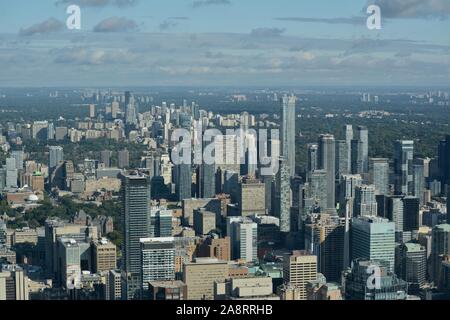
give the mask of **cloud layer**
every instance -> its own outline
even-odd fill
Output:
[[[381,7],[383,17],[388,18],[436,18],[445,19],[450,16],[450,0],[370,0],[367,4],[375,4]]]
[[[27,28],[23,28],[18,32],[22,36],[31,36],[37,34],[42,34],[55,32],[62,31],[64,28],[64,24],[60,21],[54,18],[51,18],[47,20],[40,23],[35,24]]]
[[[93,30],[95,32],[128,32],[132,31],[137,30],[138,27],[136,22],[134,20],[128,19],[124,17],[111,17],[102,21],[95,26]]]

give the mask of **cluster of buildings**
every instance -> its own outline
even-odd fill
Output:
[[[0,177],[3,194],[10,205],[22,206],[27,210],[35,206],[45,191],[86,200],[111,199],[120,203],[120,221],[116,221],[121,238],[118,247],[105,237],[114,230],[113,221],[105,217],[89,218],[81,211],[69,221],[49,218],[41,228],[14,230],[7,229],[9,216],[0,219],[0,261],[4,261],[4,270],[0,275],[0,299],[83,299],[130,300],[134,299],[179,300],[401,300],[446,298],[450,291],[449,203],[446,199],[450,189],[450,135],[440,142],[438,157],[431,159],[414,157],[414,141],[404,140],[394,141],[393,159],[369,157],[369,132],[366,127],[345,125],[338,139],[332,134],[320,134],[318,141],[307,145],[307,166],[303,169],[296,166],[296,96],[285,96],[280,99],[280,116],[277,122],[245,112],[239,115],[217,115],[199,108],[198,104],[152,106],[148,112],[139,112],[139,98],[126,91],[125,95],[89,107],[91,119],[85,127],[84,139],[92,126],[102,132],[120,131],[119,139],[126,139],[130,143],[144,143],[149,147],[138,168],[130,168],[128,151],[119,151],[117,168],[112,167],[110,150],[102,151],[97,159],[78,164],[65,160],[62,147],[50,146],[48,164],[35,163],[22,152],[11,152]],[[175,129],[183,128],[192,133],[192,140],[186,142],[195,150],[200,125],[204,129],[239,127],[241,133],[219,135],[211,141],[217,153],[233,161],[206,162],[176,163],[171,153],[177,144],[170,138]],[[267,174],[261,154],[251,148],[259,138],[246,133],[253,127],[280,131],[279,138],[272,137],[256,148],[268,151],[262,155],[273,157],[279,169]],[[34,122],[30,133],[38,138],[43,127],[49,138],[49,124]],[[33,246],[27,252],[19,243],[29,243]],[[115,128],[105,129],[109,120]],[[197,158],[194,151],[188,158]],[[21,202],[17,194],[24,194]],[[248,161],[256,156],[257,162]]]

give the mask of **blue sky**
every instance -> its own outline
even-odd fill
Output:
[[[54,86],[199,85],[233,85],[280,86],[325,85],[448,85],[450,77],[450,0],[171,0],[0,0],[0,86]],[[373,2],[381,7],[383,28],[379,30],[367,30],[365,8]],[[81,31],[65,29],[66,9],[69,4],[78,4],[81,9]]]

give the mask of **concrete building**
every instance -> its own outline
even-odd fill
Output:
[[[215,230],[216,228],[216,213],[203,210],[204,209],[198,209],[194,210],[194,228],[196,232],[196,234],[201,235],[206,235]]]
[[[286,256],[284,261],[283,268],[283,276],[285,284],[290,285],[299,289],[297,296],[298,300],[307,300],[307,295],[306,286],[307,282],[312,281],[317,279],[317,256],[309,254],[305,251],[294,251],[292,255]]]
[[[231,278],[224,281],[216,281],[214,285],[215,287],[214,292],[215,300],[280,300],[279,296],[273,294],[273,285],[271,277],[245,277],[243,278]]]
[[[239,207],[241,216],[247,216],[257,214],[262,215],[266,214],[265,201],[265,184],[259,180],[250,178],[244,178],[242,182],[239,185]]]
[[[116,246],[104,238],[103,238],[98,241],[93,241],[92,244],[93,266],[93,273],[99,273],[104,271],[115,270],[117,267]]]
[[[12,266],[10,265],[3,268],[0,273],[0,301],[5,300],[12,300],[16,301],[21,300],[29,300],[28,278],[26,274],[23,269],[17,266]]]
[[[229,267],[227,262],[209,258],[197,258],[192,262],[185,263],[183,267],[183,281],[187,286],[186,300],[212,300],[214,297],[214,281],[223,281],[228,278]]]
[[[173,237],[167,237],[165,238],[150,238],[140,239],[141,247],[142,275],[141,274],[142,286],[146,290],[149,282],[154,281],[160,281],[175,280],[175,245]]]

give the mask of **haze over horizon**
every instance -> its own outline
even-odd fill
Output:
[[[0,87],[126,87],[179,86],[186,87],[225,86],[230,87],[371,86],[443,86],[450,82],[450,39],[449,30],[450,0],[413,1],[409,0],[358,0],[342,3],[329,0],[308,3],[290,0],[273,1],[199,0],[176,0],[156,4],[149,1],[127,0],[47,0],[36,2],[18,0],[13,3],[1,3],[0,38]],[[379,5],[382,11],[382,30],[367,30],[365,9],[372,3]],[[71,3],[81,6],[81,31],[68,30],[65,25],[67,17],[66,9]]]

